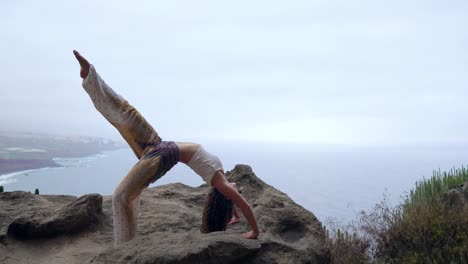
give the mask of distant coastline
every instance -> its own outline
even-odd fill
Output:
[[[70,136],[24,133],[10,133],[2,131],[0,134],[0,176],[7,174],[21,171],[51,167],[61,167],[61,165],[54,161],[54,158],[69,158],[90,156],[101,153],[105,151],[121,149],[124,145],[121,143],[102,138],[83,136]]]
[[[20,171],[28,170],[37,169],[48,167],[60,167],[62,166],[58,164],[52,160],[12,160],[0,159],[0,176],[2,175]]]

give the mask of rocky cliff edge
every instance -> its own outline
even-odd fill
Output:
[[[226,173],[227,178],[243,189],[243,195],[253,207],[261,232],[259,240],[248,240],[239,236],[244,232],[250,230],[243,216],[240,223],[228,226],[227,231],[204,234],[199,233],[203,206],[208,187],[204,185],[195,188],[179,183],[166,185],[145,189],[141,197],[137,238],[114,248],[113,243],[112,214],[112,197],[91,194],[80,197],[57,195],[36,195],[26,192],[12,192],[0,193],[0,263],[140,263],[311,263],[329,263],[329,255],[321,224],[313,214],[291,200],[288,196],[259,179],[248,165],[237,165],[233,170]]]

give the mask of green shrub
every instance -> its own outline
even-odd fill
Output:
[[[365,240],[358,236],[356,230],[352,230],[352,226],[350,225],[345,229],[337,228],[333,228],[331,236],[329,230],[325,228],[326,239],[327,245],[330,250],[331,264],[339,264],[343,263],[350,264],[361,264],[370,263],[371,257],[367,254],[369,246],[369,242]]]
[[[4,187],[2,186],[0,186],[0,193],[3,193],[4,191]]]
[[[453,169],[448,172],[435,171],[432,177],[418,182],[401,204],[395,207],[389,205],[388,199],[384,194],[384,199],[368,212],[362,211],[359,216],[359,221],[345,228],[332,228],[332,232],[326,229],[327,241],[332,257],[332,263],[448,263],[468,263],[468,205],[461,208],[452,208],[442,201],[442,195],[448,191],[455,188],[468,181],[468,170],[464,166],[460,169]]]
[[[39,189],[37,187],[35,190],[35,194],[38,195],[39,195]]]
[[[431,199],[438,198],[444,193],[459,186],[463,183],[468,181],[468,169],[463,166],[459,169],[452,169],[448,172],[441,172],[440,169],[438,171],[434,171],[432,177],[415,183],[415,188],[411,190],[405,202],[405,206],[410,206],[414,203],[420,201],[426,201]]]
[[[369,221],[363,225],[363,229],[368,235],[372,236],[375,243],[373,257],[380,262],[387,263],[466,263],[468,260],[468,211],[465,207],[463,210],[456,210],[448,208],[442,203],[440,199],[432,199],[430,202],[416,203],[409,207],[400,207],[393,209],[386,210],[381,210],[378,219],[372,219],[374,222]],[[367,214],[364,218],[369,219]]]
[[[448,172],[435,171],[433,176],[429,179],[425,179],[417,183],[414,189],[410,191],[404,202],[395,208],[390,207],[385,200],[368,213],[361,213],[361,229],[371,240],[372,257],[380,263],[466,263],[468,259],[468,206],[457,209],[447,207],[442,200],[442,194],[456,187],[468,180],[468,172],[463,166],[461,169],[453,169]]]

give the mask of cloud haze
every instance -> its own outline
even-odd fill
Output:
[[[120,138],[118,133],[97,113],[80,85],[79,70],[71,51],[76,48],[93,63],[106,81],[133,104],[160,133],[164,139],[200,141],[212,140],[288,141],[297,142],[351,144],[398,144],[412,142],[466,142],[468,133],[466,118],[468,112],[467,39],[468,1],[238,1],[226,3],[217,1],[5,1],[1,3],[0,81],[1,129],[11,128]]]

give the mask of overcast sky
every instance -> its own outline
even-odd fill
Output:
[[[117,139],[119,135],[99,114],[82,88],[78,65],[71,52],[75,48],[91,61],[104,79],[135,106],[158,131],[165,140],[286,141],[314,143],[357,144],[397,144],[433,142],[468,142],[468,15],[468,1],[410,1],[406,0],[380,1],[333,1],[327,0],[277,1],[30,1],[0,1],[0,106],[0,129],[15,129],[98,136]]]

